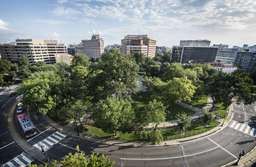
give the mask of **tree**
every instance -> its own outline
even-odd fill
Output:
[[[178,101],[191,101],[191,99],[193,96],[196,90],[196,88],[190,80],[186,78],[174,78],[166,83],[166,84],[162,86],[162,93],[166,101],[166,104],[172,103],[173,104]]]
[[[28,77],[32,72],[30,68],[31,68],[28,57],[27,56],[23,56],[19,59],[18,66],[18,76],[22,79],[28,78]]]
[[[185,77],[186,75],[185,76],[185,71],[181,64],[177,63],[172,63],[174,64],[169,64],[166,68],[163,74],[162,79],[165,81],[171,80],[172,79],[176,77],[176,78]]]
[[[177,116],[178,121],[179,125],[182,129],[183,132],[185,133],[188,127],[189,128],[191,126],[191,122],[192,120],[190,116],[185,113],[179,113]]]
[[[31,110],[34,110],[44,114],[46,114],[53,109],[56,105],[56,103],[54,99],[54,96],[51,91],[55,87],[59,85],[60,79],[58,75],[54,72],[50,71],[45,71],[41,72],[37,72],[33,74],[27,79],[23,82],[19,90],[23,95],[23,100],[25,104],[31,107]]]
[[[145,106],[143,111],[140,111],[140,116],[139,116],[141,120],[140,121],[142,124],[144,126],[150,123],[154,123],[154,130],[156,130],[158,125],[162,122],[166,121],[165,120],[166,114],[166,108],[161,101],[155,99],[151,101],[146,105]]]
[[[137,84],[138,74],[138,66],[133,59],[129,56],[122,55],[121,53],[115,50],[111,50],[103,55],[96,67],[95,67],[97,72],[95,73],[95,77],[92,81],[90,87],[91,93],[92,95],[96,93],[100,96],[95,100],[103,99],[109,96],[113,96],[120,97],[128,96],[135,92]]]
[[[122,99],[120,99],[116,97],[109,97],[105,100],[103,100],[99,102],[97,106],[98,106],[94,116],[95,121],[98,126],[106,130],[108,130],[112,132],[116,135],[117,130],[122,130],[131,128],[134,118],[134,111],[131,104],[128,100]]]
[[[103,154],[95,153],[91,154],[88,158],[83,152],[79,151],[72,154],[71,153],[65,156],[63,160],[56,161],[52,161],[51,163],[43,165],[42,167],[82,167],[112,167],[114,166],[114,162],[106,156]],[[33,164],[29,166],[32,167],[38,167],[38,165],[34,164]]]
[[[17,71],[17,67],[14,63],[13,65],[10,61],[4,59],[0,59],[0,86],[7,86],[13,83],[14,81],[14,77],[15,79]]]

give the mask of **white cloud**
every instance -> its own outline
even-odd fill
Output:
[[[8,25],[7,23],[0,19],[0,30],[9,30]]]

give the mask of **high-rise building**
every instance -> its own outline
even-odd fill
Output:
[[[64,44],[58,43],[57,40],[44,40],[24,39],[17,39],[15,43],[4,44],[0,45],[0,52],[4,58],[8,59],[13,62],[18,62],[21,57],[24,56],[28,57],[30,63],[43,62],[48,63],[46,64],[51,64],[56,62],[55,58],[57,54],[67,54],[67,50]]]
[[[235,61],[237,55],[238,49],[234,48],[228,48],[228,45],[219,44],[215,44],[212,46],[218,48],[217,55],[215,61],[215,62],[220,63],[224,65],[233,65]]]
[[[76,54],[85,54],[90,58],[95,59],[100,58],[104,51],[104,39],[99,37],[101,36],[93,34],[90,40],[82,40],[80,44],[77,46],[76,47]]]
[[[239,68],[243,70],[249,71],[253,70],[253,69],[256,65],[256,53],[254,53],[247,51],[239,51],[237,54],[236,60],[235,61],[235,65]]]
[[[151,58],[155,56],[156,50],[156,40],[151,39],[146,35],[128,35],[123,39],[121,41],[121,52],[124,54],[129,55],[134,54],[136,53],[141,54],[147,57],[151,57]]]
[[[180,40],[180,46],[183,47],[209,47],[211,42],[212,41],[206,40]]]

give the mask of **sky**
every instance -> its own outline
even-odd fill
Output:
[[[0,0],[0,42],[10,42],[18,38],[51,39],[56,39],[67,44],[77,44],[83,39],[89,39],[93,33],[99,33],[104,39],[106,45],[111,44],[120,44],[121,39],[128,34],[147,34],[152,38],[157,40],[157,45],[170,47],[174,45],[178,45],[180,40],[191,39],[207,39],[212,41],[212,44],[216,43],[220,43],[240,46],[246,43],[250,45],[256,44],[256,0]]]

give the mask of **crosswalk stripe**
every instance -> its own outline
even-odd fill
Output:
[[[51,146],[55,144],[53,143],[49,140],[47,138],[42,141],[45,143],[46,143]]]
[[[37,142],[36,144],[32,145],[35,147],[40,150],[41,150],[41,148]]]
[[[15,167],[15,165],[11,162],[7,162],[6,164],[10,167]]]
[[[232,123],[230,125],[231,129],[232,127],[233,129],[236,124],[235,120],[234,122],[233,120]]]
[[[43,146],[44,151],[50,150],[49,149],[49,147],[44,143],[40,141],[39,144],[39,145]]]
[[[27,163],[28,164],[29,164],[33,161],[31,160],[23,153],[21,155],[22,159],[26,161]]]
[[[247,126],[244,132],[244,133],[249,134],[249,132],[251,128],[248,126]]]
[[[237,130],[238,130],[241,125],[240,123],[237,123],[235,127],[233,128]]]
[[[57,131],[54,133],[64,138],[66,137],[66,135],[61,133]]]
[[[250,135],[253,136],[254,136],[254,130],[256,129],[252,128],[250,132]]]
[[[50,136],[48,137],[47,138],[51,141],[55,143],[55,144],[59,142]]]
[[[63,139],[62,137],[55,135],[57,134],[52,134],[53,137],[59,139],[59,141]]]
[[[242,125],[238,130],[243,132],[243,131],[247,126],[247,124],[242,124]]]
[[[24,167],[27,165],[25,164],[16,157],[13,159],[17,164],[18,162],[19,166]]]

